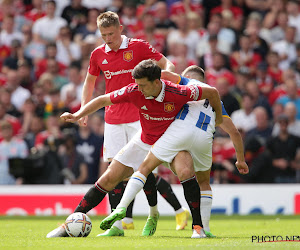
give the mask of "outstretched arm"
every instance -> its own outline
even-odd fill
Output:
[[[180,75],[166,70],[162,70],[161,73],[161,78],[172,82],[178,84],[181,79]]]
[[[223,119],[223,123],[219,126],[227,133],[228,133],[234,145],[234,146],[236,153],[237,160],[235,164],[240,174],[247,174],[249,171],[247,163],[245,162],[244,153],[244,149],[243,142],[241,136],[239,132],[235,126],[232,121],[229,117],[224,117]]]
[[[157,60],[157,64],[161,69],[170,71],[174,72],[175,71],[175,67],[173,63],[164,56],[158,61]]]
[[[88,71],[84,82],[83,91],[82,89],[81,107],[82,107],[86,104],[91,100],[94,89],[95,83],[97,76],[91,75]],[[88,117],[83,117],[78,122],[80,126],[86,126]]]
[[[111,94],[107,94],[98,97],[92,100],[82,107],[81,108],[81,109],[73,114],[67,112],[63,113],[60,117],[62,117],[60,118],[67,122],[71,122],[75,123],[77,121],[81,118],[95,112],[103,107],[108,106],[114,104],[111,102],[110,95]]]

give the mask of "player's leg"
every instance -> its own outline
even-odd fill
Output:
[[[201,202],[200,207],[202,220],[204,229],[207,236],[208,237],[215,237],[210,231],[209,223],[211,214],[212,202],[213,199],[212,192],[210,184],[210,173],[211,169],[204,171],[197,171],[196,174],[197,180],[199,184],[201,192]]]
[[[172,169],[174,169],[183,187],[184,191],[184,195],[191,212],[193,220],[192,226],[193,230],[192,238],[202,238],[206,237],[204,233],[203,228],[201,217],[200,208],[200,189],[198,183],[196,179],[195,174],[193,167],[193,161],[191,156],[189,152],[183,151],[179,152],[171,164]]]
[[[126,211],[126,216],[122,221],[122,225],[123,229],[134,229],[133,218],[132,214],[134,202],[136,200],[133,200],[128,207]],[[124,180],[126,181],[123,181],[124,189],[124,191],[127,185],[128,181],[129,180]]]
[[[103,155],[104,161],[111,162],[114,157],[128,142],[128,137],[126,133],[126,124],[111,124],[105,123],[104,136],[104,146]],[[124,190],[124,184],[122,180],[113,190],[109,192],[109,200],[111,209],[114,210],[119,203],[123,194]],[[123,230],[122,221],[118,221],[113,225],[118,229]],[[113,230],[112,232],[106,232],[98,236],[113,236],[117,230]],[[116,235],[119,235],[118,231]]]
[[[137,169],[143,161],[148,153],[151,147],[150,145],[143,143],[140,139],[140,133],[141,129],[139,121],[134,123],[131,123],[126,125],[126,133],[128,138],[134,138],[134,139],[139,146],[138,151],[135,152],[140,155],[140,158],[137,158],[136,164],[133,164],[134,169]],[[152,173],[150,173],[146,181],[145,185],[143,189],[149,204],[150,208],[150,217],[155,215],[158,214],[157,203],[157,191],[156,182],[155,178]],[[132,210],[133,202],[131,202],[129,206],[129,210],[128,207],[126,213],[127,221],[129,215],[132,219]],[[142,235],[148,235],[146,230],[144,229],[148,227],[148,220],[147,222],[142,233]],[[131,213],[129,213],[130,211],[131,209]],[[139,132],[136,131],[138,130]]]
[[[207,237],[214,237],[214,235],[210,232],[209,223],[211,213],[212,201],[212,193],[210,185],[210,174],[212,162],[212,145],[213,135],[202,130],[197,130],[197,135],[198,140],[195,140],[193,145],[191,149],[191,153],[193,157],[194,168],[196,173],[197,180],[199,184],[201,192],[201,202],[200,207],[203,225]]]
[[[151,179],[154,174],[149,175],[162,162],[155,157],[150,151],[145,159],[138,169],[138,171],[133,174],[128,183],[121,201],[114,212],[103,220],[100,225],[101,229],[106,229],[110,227],[115,220],[115,219],[121,217],[125,213],[126,209],[135,197],[138,192],[143,188],[146,182],[148,174]],[[158,212],[155,213],[150,211],[150,215],[148,218],[149,223],[152,224],[152,231],[149,231],[149,235],[153,235],[155,231],[157,222],[159,216]]]
[[[175,212],[176,216],[176,230],[180,230],[184,229],[187,224],[189,214],[188,210],[182,207],[179,201],[173,191],[170,184],[160,176],[156,174],[156,181],[157,189],[162,196],[173,208]]]
[[[94,186],[89,189],[82,199],[79,204],[73,212],[79,212],[86,213],[96,206],[104,199],[105,195],[115,187],[119,182],[125,178],[129,177],[133,173],[133,169],[125,166],[117,161],[113,160],[109,167],[101,177],[97,181]],[[64,224],[58,228],[54,230],[47,234],[47,238],[56,237],[65,237],[66,233],[64,229]]]
[[[123,181],[121,181],[113,190],[108,193],[109,195],[109,199],[111,210],[112,211],[116,208],[121,199],[124,192],[124,188]],[[121,221],[116,221],[113,226],[111,230],[104,232],[106,233],[100,234],[98,235],[100,236],[123,236],[124,234],[122,223]]]
[[[133,200],[128,207],[126,211],[126,216],[122,221],[122,225],[123,229],[134,229],[133,217],[132,213],[133,209],[134,200]],[[130,140],[136,135],[141,128],[140,122],[138,121],[136,122],[126,124],[125,128],[126,132],[126,137]],[[123,183],[124,189],[122,194],[123,196],[124,191],[129,180],[130,179],[127,179],[123,181]]]
[[[138,169],[141,163],[145,158],[151,147],[150,145],[146,144],[141,141],[141,133],[137,133],[132,140],[115,156],[115,160],[121,161],[124,165],[132,166],[136,170]],[[141,188],[145,188],[144,189],[150,208],[150,213],[149,217],[155,217],[156,222],[158,218],[157,201],[157,192],[155,178],[153,174],[149,171],[147,175],[149,174],[149,178],[144,178],[143,186],[142,184]],[[110,228],[112,221],[107,225],[105,221],[101,225],[102,229]],[[114,217],[113,221],[117,221],[117,217],[120,219],[120,217],[124,218],[123,213],[122,212],[122,216]],[[152,236],[155,230],[151,230],[147,232]],[[149,220],[148,220],[145,227],[147,228],[149,224]],[[156,224],[152,224],[152,228],[155,226],[156,229]],[[129,180],[126,190],[130,184]],[[145,235],[145,231],[144,229],[142,235]],[[113,214],[115,215],[116,209]],[[127,208],[129,204],[125,207]],[[123,201],[124,194],[122,199]]]

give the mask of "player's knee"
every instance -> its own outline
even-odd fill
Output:
[[[106,189],[107,191],[111,191],[120,181],[116,178],[108,171],[109,172],[107,172],[99,178],[99,180],[97,181],[99,185]]]
[[[179,168],[181,169],[176,169],[177,174],[180,181],[186,180],[193,177],[195,174],[193,170],[194,169],[184,168]]]

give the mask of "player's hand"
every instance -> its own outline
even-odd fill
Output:
[[[247,174],[249,173],[249,169],[247,163],[244,161],[240,162],[238,161],[237,160],[235,164],[240,174]]]
[[[83,127],[87,126],[88,116],[83,116],[85,117],[80,118],[78,121],[79,126]]]
[[[75,114],[72,114],[68,112],[63,113],[60,117],[63,121],[74,123],[78,121],[78,119]]]

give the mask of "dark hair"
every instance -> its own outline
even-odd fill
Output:
[[[100,28],[100,27],[107,28],[107,27],[116,26],[116,27],[120,26],[119,16],[115,13],[111,11],[108,11],[101,14],[97,17],[97,27]]]
[[[57,49],[57,46],[55,42],[48,42],[46,45],[46,49],[53,47]]]
[[[78,70],[79,72],[81,69],[81,61],[77,60],[79,61],[73,61],[71,62],[69,67],[70,69],[73,68]]]
[[[203,69],[200,67],[196,65],[192,65],[188,67],[182,72],[183,77],[184,76],[188,73],[194,73],[198,75],[198,76],[204,80],[201,81],[204,81],[205,77],[205,73]]]
[[[154,60],[148,59],[149,60],[145,60],[141,61],[138,65],[137,64],[133,70],[132,75],[134,79],[138,79],[145,78],[145,77],[150,81],[152,82],[157,79],[160,79],[161,75],[161,69],[156,63]]]
[[[243,97],[241,98],[248,97],[250,100],[254,100],[253,96],[246,92],[243,92],[241,96]]]

